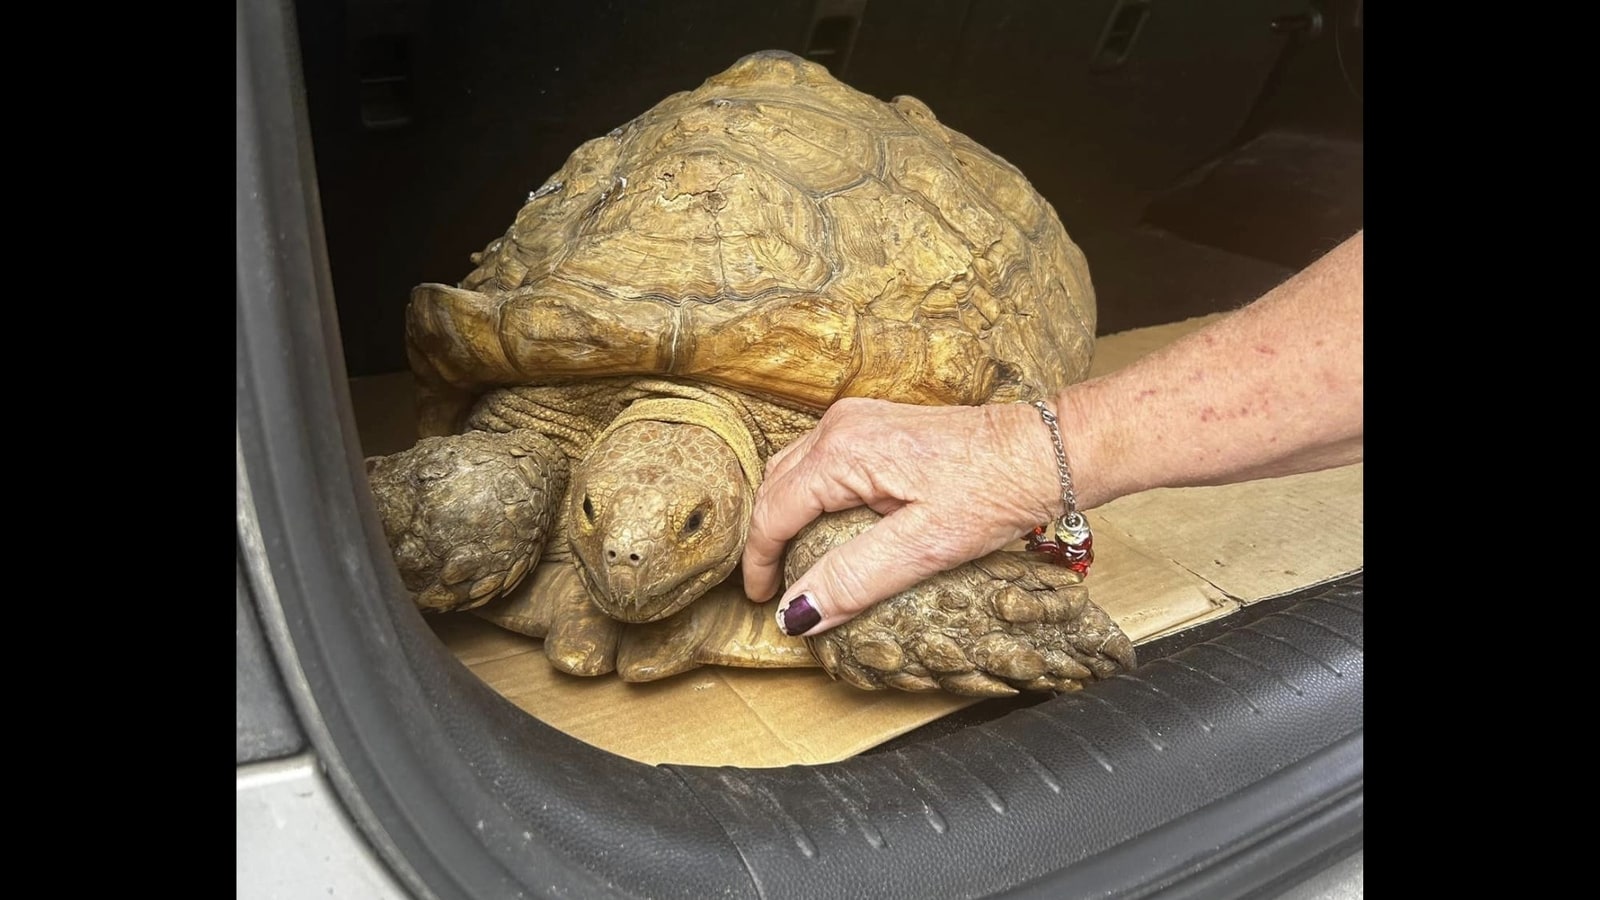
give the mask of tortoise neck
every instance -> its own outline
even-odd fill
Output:
[[[623,426],[633,422],[650,421],[697,425],[706,428],[727,443],[739,461],[749,488],[753,490],[759,486],[764,470],[764,465],[749,427],[740,413],[731,403],[707,392],[700,397],[652,396],[634,401],[615,418],[596,442]]]

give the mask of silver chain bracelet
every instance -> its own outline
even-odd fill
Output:
[[[1046,554],[1052,561],[1085,575],[1093,560],[1092,537],[1087,520],[1079,510],[1057,417],[1043,400],[1036,400],[1031,403],[1039,412],[1050,431],[1056,457],[1064,513],[1061,517],[1049,523],[1035,527],[1028,536],[1026,542],[1028,550]]]

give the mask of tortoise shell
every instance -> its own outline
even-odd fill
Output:
[[[974,404],[1025,399],[1062,388],[1088,372],[1097,310],[1085,259],[1049,205],[1016,168],[938,121],[922,102],[906,96],[886,103],[838,82],[822,67],[781,51],[749,55],[692,91],[674,94],[628,124],[582,145],[527,201],[506,233],[473,258],[478,267],[455,288],[430,283],[414,290],[407,323],[412,362],[424,384],[423,433],[448,433],[471,398],[489,387],[629,374],[661,374],[714,383],[819,411],[841,396],[860,396],[927,404]]]

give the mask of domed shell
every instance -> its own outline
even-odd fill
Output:
[[[925,105],[908,96],[886,103],[839,83],[824,68],[784,52],[748,55],[692,92],[674,94],[630,123],[579,147],[558,172],[530,196],[508,231],[473,258],[478,267],[456,288],[425,284],[415,291],[407,320],[414,361],[457,389],[610,375],[660,373],[703,380],[820,409],[842,396],[870,396],[907,402],[968,404],[1023,399],[1060,388],[1088,372],[1095,329],[1095,300],[1084,256],[1068,236],[1053,209],[1015,168],[968,138],[941,125]]]

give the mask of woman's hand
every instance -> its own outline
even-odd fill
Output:
[[[1035,408],[1019,403],[969,407],[928,407],[865,399],[843,399],[832,406],[814,430],[771,457],[756,499],[742,565],[746,593],[752,600],[769,601],[780,585],[780,566],[786,542],[820,514],[865,505],[885,517],[866,532],[832,550],[785,590],[777,615],[787,634],[811,635],[839,625],[865,609],[929,577],[1003,547],[1063,511],[1050,433]]]
[[[1363,390],[1364,233],[1360,232],[1256,302],[1112,373],[1068,388],[1054,399],[1079,505],[1085,510],[1133,492],[1154,488],[1217,484],[1303,472],[1361,461],[1363,450]],[[930,576],[995,550],[1063,513],[1052,441],[1036,409],[1019,403],[969,407],[922,407],[848,398],[833,405],[816,429],[773,457],[756,501],[743,561],[746,592],[753,600],[768,600],[779,586],[779,565],[785,543],[821,513],[866,505],[886,517],[866,532],[832,550],[785,591],[778,618],[789,634],[811,634],[842,624],[864,609]]]

